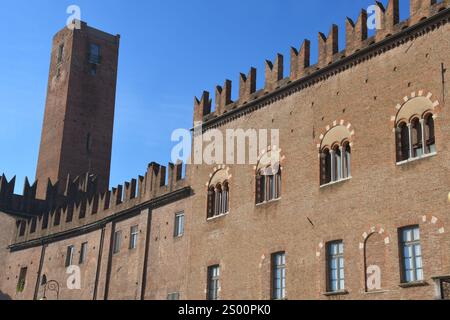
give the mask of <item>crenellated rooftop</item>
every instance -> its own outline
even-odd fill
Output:
[[[404,21],[399,21],[400,13],[399,0],[389,0],[387,8],[380,2],[375,3],[379,16],[379,28],[373,37],[368,38],[368,15],[366,10],[362,10],[355,23],[351,18],[347,18],[345,30],[346,40],[346,48],[339,51],[339,33],[338,26],[333,23],[327,35],[319,31],[318,42],[318,55],[317,64],[311,66],[311,44],[310,40],[304,40],[299,50],[291,47],[290,68],[290,74],[286,78],[284,74],[284,56],[278,53],[274,61],[266,60],[265,81],[264,87],[258,90],[256,86],[257,70],[252,67],[247,75],[241,72],[240,76],[238,101],[232,101],[232,83],[229,79],[225,81],[225,86],[216,86],[215,111],[211,110],[213,102],[208,91],[204,91],[200,100],[196,97],[194,101],[194,123],[212,123],[215,119],[226,117],[228,113],[234,112],[255,101],[263,98],[283,88],[313,76],[341,61],[353,56],[364,49],[370,48],[423,21],[450,7],[450,0],[410,0],[410,18]]]
[[[139,210],[139,207],[147,203],[161,201],[172,194],[176,195],[180,191],[189,195],[189,187],[183,177],[183,164],[180,162],[176,164],[169,163],[168,167],[152,162],[148,167],[147,171],[144,175],[126,182],[104,193],[96,193],[96,177],[88,174],[82,177],[68,178],[63,194],[58,194],[58,182],[54,183],[48,182],[46,198],[42,200],[36,198],[37,182],[31,185],[26,177],[23,195],[14,194],[15,177],[8,181],[4,174],[0,179],[0,210],[20,217],[17,222],[17,230],[15,243],[23,243],[49,236],[64,233],[77,228],[90,226],[111,216],[132,210]]]

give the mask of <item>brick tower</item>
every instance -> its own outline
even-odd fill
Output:
[[[83,175],[87,173],[95,174],[98,179],[98,187],[100,192],[105,191],[109,186],[109,182],[114,116],[119,46],[120,35],[114,36],[90,27],[85,23],[81,21],[81,28],[72,30],[65,28],[57,33],[53,39],[46,105],[42,133],[36,177],[38,184],[37,196],[44,199],[49,178],[53,184],[59,181],[59,191],[63,189],[69,174],[73,177]]]

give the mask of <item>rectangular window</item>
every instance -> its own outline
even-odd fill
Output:
[[[176,214],[175,219],[175,224],[174,237],[181,237],[184,233],[184,228],[185,216],[183,212]]]
[[[71,246],[67,247],[66,257],[65,266],[68,267],[72,265],[73,263],[73,259],[75,248],[74,246]]]
[[[58,64],[62,63],[63,57],[64,48],[64,44],[61,44],[58,49],[57,58],[57,62]]]
[[[122,237],[122,233],[121,231],[117,231],[114,233],[113,244],[113,254],[116,254],[120,252]]]
[[[402,280],[404,283],[408,283],[420,281],[424,280],[422,257],[422,253],[420,241],[420,230],[418,226],[405,228],[400,230],[401,245],[402,259]]]
[[[27,267],[22,267],[20,270],[19,277],[16,290],[19,293],[24,291],[26,282],[27,271]]]
[[[207,299],[210,300],[218,300],[219,296],[218,297],[220,282],[220,267],[219,265],[215,265],[208,268],[208,277],[207,282],[208,286],[207,291]]]
[[[129,245],[130,250],[136,249],[137,247],[138,235],[139,233],[138,226],[132,226],[130,232],[130,247]]]
[[[90,46],[89,59],[89,63],[94,64],[100,64],[101,57],[100,56],[100,48],[99,46],[95,44],[91,44]]]
[[[344,257],[344,246],[343,241],[337,241],[328,244],[327,251],[328,289],[327,287],[328,292],[337,292],[345,290],[345,277],[344,266],[345,262]]]
[[[79,262],[80,265],[84,263],[85,262],[87,257],[88,243],[86,242],[81,245],[81,246]]]
[[[272,255],[272,300],[281,300],[286,298],[286,256],[284,252],[280,252]]]
[[[168,294],[167,299],[167,300],[172,301],[180,300],[180,293],[176,292],[177,293],[172,293]]]

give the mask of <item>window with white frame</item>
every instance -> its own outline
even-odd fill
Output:
[[[217,300],[219,299],[220,277],[220,266],[218,265],[213,265],[215,266],[210,266],[208,269],[208,275],[207,282],[208,286],[207,291],[207,299],[210,300]]]
[[[259,169],[256,176],[256,203],[259,204],[279,199],[281,196],[281,192],[282,178],[281,167],[278,162],[275,166],[268,166],[264,168]]]
[[[174,236],[175,238],[183,236],[184,234],[185,215],[184,212],[180,212],[175,215],[175,219]]]
[[[432,113],[428,112],[423,116],[413,116],[409,121],[405,120],[402,120],[397,123],[396,130],[396,138],[397,160],[398,163],[423,157],[427,155],[436,153],[434,117]]]
[[[327,291],[332,293],[336,292],[345,291],[345,268],[344,249],[344,245],[343,241],[337,241],[333,242],[330,242],[327,246]]]
[[[422,250],[420,240],[420,230],[419,226],[410,227],[404,228],[400,230],[401,245],[402,265],[402,283],[408,283],[422,281],[424,280],[423,266],[422,255]]]
[[[347,179],[351,177],[351,147],[349,141],[345,141],[342,143],[337,143],[332,146],[332,148],[324,147],[320,154],[321,185],[325,185],[334,182],[336,182]]]
[[[229,212],[229,184],[226,180],[225,182],[216,184],[215,186],[210,186],[208,190],[208,205],[207,203],[208,218],[212,218],[218,216],[226,214]]]
[[[281,300],[286,298],[286,256],[284,252],[280,252],[272,255],[272,300]]]
[[[137,224],[136,226],[132,226],[130,230],[130,242],[129,249],[132,250],[137,248],[138,239],[139,231]]]

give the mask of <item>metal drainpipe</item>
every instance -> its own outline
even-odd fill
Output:
[[[37,300],[40,283],[41,275],[45,257],[45,253],[47,245],[43,242],[42,241],[42,246],[40,260],[35,287],[34,295],[33,300]]]
[[[144,262],[142,277],[141,294],[141,300],[145,300],[146,287],[147,279],[147,273],[148,265],[149,251],[151,234],[152,214],[152,209],[150,208],[148,209],[147,226],[147,230],[145,247]]]

